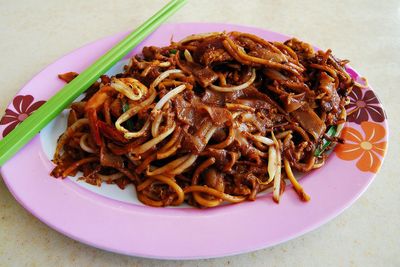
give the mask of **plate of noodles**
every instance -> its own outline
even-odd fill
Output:
[[[163,25],[105,74],[16,155],[0,169],[5,182],[14,196],[29,212],[54,229],[76,240],[103,249],[128,255],[167,259],[190,259],[226,256],[265,248],[294,238],[314,229],[333,218],[354,202],[366,189],[380,168],[387,149],[388,131],[386,115],[375,93],[362,77],[330,49],[321,50],[301,40],[263,29],[227,24],[180,23]],[[2,138],[61,88],[128,33],[121,33],[89,44],[59,59],[35,76],[15,97],[0,122],[0,133]]]

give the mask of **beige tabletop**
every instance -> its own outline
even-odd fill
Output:
[[[295,36],[326,49],[331,48],[338,57],[350,59],[352,66],[368,79],[384,104],[389,118],[391,137],[387,158],[381,170],[367,191],[359,198],[357,202],[333,220],[314,231],[280,245],[250,253],[223,258],[195,261],[163,261],[124,256],[100,250],[77,242],[51,229],[23,209],[12,196],[1,179],[0,189],[0,266],[244,266],[400,266],[400,174],[399,170],[400,78],[400,4],[399,0],[381,1],[295,1],[283,0],[192,1],[169,20],[175,22],[222,22],[251,25]],[[101,0],[37,1],[33,0],[15,1],[0,0],[0,93],[0,110],[2,115],[8,103],[23,85],[35,74],[61,56],[83,45],[105,36],[135,28],[166,2],[161,0],[144,1],[120,0],[107,1]]]

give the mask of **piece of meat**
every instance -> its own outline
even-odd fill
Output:
[[[179,58],[179,54],[178,52],[176,57],[178,66],[185,72],[194,76],[195,80],[204,88],[208,87],[210,85],[218,79],[218,75],[208,66],[205,67],[199,64],[194,62],[182,61]]]
[[[156,60],[154,59],[159,59],[159,55],[161,54],[162,49],[158,47],[154,46],[150,46],[148,47],[144,47],[142,51],[142,53],[145,59],[149,61]]]
[[[207,38],[198,44],[197,48],[193,55],[195,61],[199,62],[204,65],[207,66],[217,63],[220,63],[232,61],[233,59],[229,54],[224,48],[222,41],[224,40],[221,36],[217,38]]]
[[[59,73],[58,77],[65,82],[68,83],[70,82],[79,75],[78,73],[74,72],[66,72],[68,73],[60,74]]]
[[[232,60],[232,58],[224,49],[220,48],[216,49],[210,49],[205,52],[202,56],[200,60],[204,65],[211,65],[211,64],[227,62]]]
[[[100,150],[100,161],[101,165],[118,169],[119,168],[124,168],[124,162],[121,156],[118,156],[109,152],[107,148],[103,146]]]

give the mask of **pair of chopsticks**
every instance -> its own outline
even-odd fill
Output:
[[[187,0],[172,0],[154,15],[126,37],[73,80],[65,86],[57,93],[38,109],[34,112],[5,137],[0,142],[0,167],[17,152],[37,134],[42,129],[59,114],[66,108],[80,95],[87,89],[103,74],[119,61],[151,33],[163,22],[184,5]]]

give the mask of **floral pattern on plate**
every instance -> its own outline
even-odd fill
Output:
[[[356,161],[356,167],[363,172],[369,172],[376,173],[379,169],[381,165],[381,157],[383,157],[386,149],[387,143],[385,140],[386,130],[381,124],[365,121],[361,123],[362,133],[356,129],[351,127],[345,127],[343,130],[342,137],[346,142],[337,146],[335,150],[337,156],[341,159],[347,161]]]
[[[385,113],[380,105],[379,101],[373,91],[369,89],[362,89],[358,87],[354,87],[352,91],[349,95],[350,101],[349,105],[347,106],[348,120],[349,122],[353,122],[359,124],[365,121],[382,122],[385,120]]]
[[[7,108],[4,115],[0,121],[0,125],[7,125],[2,133],[3,138],[4,137],[15,128],[18,124],[24,120],[33,112],[46,102],[44,101],[40,101],[34,102],[34,97],[31,95],[17,95],[13,100],[12,105],[14,110]]]

